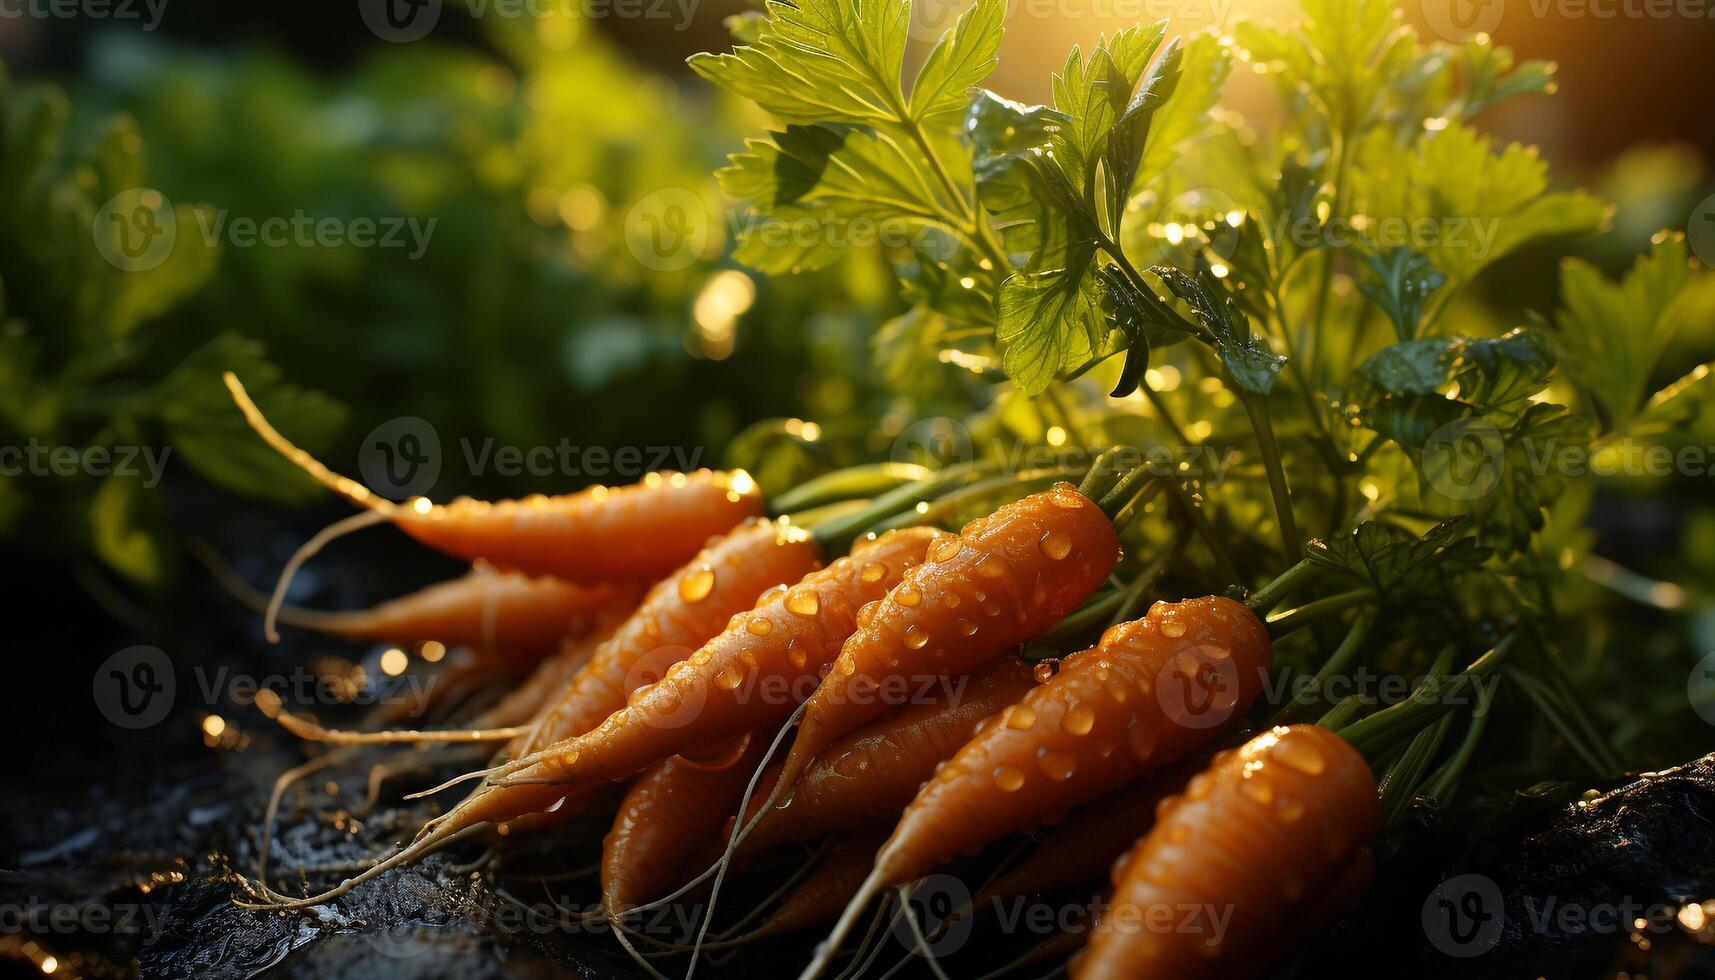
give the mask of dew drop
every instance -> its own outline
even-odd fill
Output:
[[[879,606],[879,600],[873,600],[866,603],[859,609],[856,620],[857,625],[861,628],[869,627],[873,621],[876,611]]]
[[[690,657],[689,662],[695,666],[704,666],[712,660],[712,653],[707,650],[699,650]]]
[[[957,593],[949,592],[942,597],[942,603],[948,608],[957,608],[961,601],[961,598]]]
[[[1326,761],[1320,750],[1304,741],[1288,737],[1278,742],[1272,749],[1272,756],[1284,766],[1310,776],[1322,775],[1326,768]]]
[[[1184,624],[1176,620],[1167,620],[1162,623],[1160,628],[1163,635],[1170,638],[1177,638],[1182,636],[1186,633],[1186,628]]]
[[[1047,658],[1037,663],[1034,668],[1033,675],[1037,683],[1046,683],[1053,678],[1059,667],[1059,660],[1055,658]]]
[[[807,652],[794,641],[788,647],[787,658],[792,667],[797,670],[803,670],[807,663]]]
[[[1293,824],[1303,817],[1306,809],[1305,804],[1297,798],[1281,795],[1275,800],[1275,814],[1282,823]]]
[[[904,634],[904,641],[907,647],[914,650],[921,649],[928,644],[930,638],[928,632],[917,626],[910,626]]]
[[[963,548],[963,543],[958,536],[948,535],[937,540],[930,550],[929,555],[930,560],[936,562],[945,562],[957,556]]]
[[[1135,724],[1130,727],[1127,736],[1128,745],[1133,755],[1139,760],[1146,761],[1152,758],[1155,752],[1157,740],[1155,731],[1146,724]]]
[[[1006,720],[1008,727],[1017,730],[1028,730],[1034,726],[1037,720],[1037,712],[1031,707],[1024,705],[1016,705],[1006,710]]]
[[[678,594],[683,601],[693,603],[701,601],[710,594],[715,583],[715,572],[709,565],[704,564],[680,578],[678,585]]]
[[[1066,558],[1071,552],[1072,542],[1070,536],[1061,531],[1047,531],[1039,541],[1039,547],[1042,553],[1051,560],[1057,561]]]
[[[966,618],[959,618],[956,622],[956,627],[962,635],[969,636],[973,635],[978,631],[978,627],[976,623]]]
[[[766,636],[772,631],[772,623],[764,617],[760,616],[752,616],[749,620],[746,627],[747,631],[754,635],[761,636]]]
[[[1252,774],[1247,774],[1247,778],[1240,780],[1240,789],[1241,793],[1259,805],[1266,806],[1270,805],[1274,798],[1273,786],[1266,778]]]
[[[819,599],[814,591],[807,589],[799,589],[788,593],[785,604],[787,610],[797,615],[804,616],[813,616],[819,611]]]
[[[886,575],[886,568],[883,564],[873,561],[868,561],[863,564],[860,571],[860,578],[862,582],[871,584],[881,581]]]
[[[1002,561],[991,555],[976,565],[976,571],[980,576],[991,579],[999,578],[1006,574],[1006,570]]]
[[[992,775],[995,786],[1003,792],[1011,793],[1020,789],[1025,783],[1025,774],[1015,766],[1007,765],[1002,765],[995,768]]]
[[[837,661],[837,668],[842,675],[849,676],[854,675],[856,668],[855,658],[848,654],[842,654]]]
[[[902,584],[893,591],[892,596],[899,605],[909,608],[917,607],[922,602],[922,593],[914,586],[907,584]]]
[[[1064,716],[1062,720],[1062,729],[1068,734],[1076,736],[1086,735],[1093,729],[1095,718],[1093,710],[1087,705],[1079,704],[1071,708]]]
[[[1129,696],[1129,691],[1126,685],[1118,679],[1110,679],[1105,683],[1105,688],[1116,703],[1124,704]]]
[[[1071,777],[1076,770],[1077,758],[1075,754],[1062,750],[1042,748],[1037,751],[1037,766],[1044,774],[1055,781],[1062,781]]]
[[[1213,780],[1205,773],[1199,773],[1188,782],[1185,793],[1186,797],[1191,800],[1201,800],[1206,798],[1213,792],[1214,786]]]
[[[734,690],[742,683],[744,675],[737,667],[728,667],[717,674],[715,682],[718,687],[724,690]]]

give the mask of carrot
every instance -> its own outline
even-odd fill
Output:
[[[1158,808],[1164,800],[1181,790],[1194,769],[1178,764],[1116,794],[1085,804],[1055,826],[1024,859],[978,892],[972,900],[974,909],[993,901],[1049,891],[1103,879],[1120,856],[1155,823]]]
[[[1096,502],[1065,483],[1007,505],[968,524],[959,535],[939,538],[930,550],[928,562],[911,571],[885,598],[843,648],[832,672],[806,703],[803,721],[785,764],[780,785],[790,788],[813,758],[838,737],[886,711],[898,698],[888,696],[889,680],[932,674],[960,674],[1027,640],[1063,619],[1103,583],[1118,558],[1118,540],[1112,521]]]
[[[744,472],[649,473],[640,484],[615,488],[596,486],[575,494],[488,502],[462,498],[441,506],[419,496],[402,505],[379,496],[360,483],[333,472],[272,428],[232,373],[223,375],[228,389],[252,428],[270,445],[326,487],[430,547],[465,560],[487,560],[496,566],[535,575],[551,575],[579,583],[652,580],[668,573],[691,557],[707,539],[763,512],[763,502],[754,481]],[[353,530],[374,520],[349,524]]]
[[[1093,800],[1181,758],[1238,719],[1260,693],[1272,652],[1266,628],[1248,608],[1220,596],[1156,604],[1143,619],[1110,627],[1095,647],[1065,658],[1055,676],[1029,693],[959,751],[910,803],[878,857],[869,879],[803,976],[816,976],[825,966],[867,902],[886,887],[907,882],[959,852],[970,851],[1056,811]]]
[[[879,834],[862,832],[840,837],[827,855],[816,867],[756,928],[736,942],[746,942],[808,928],[834,920],[858,890],[868,872],[882,839]]]
[[[812,838],[831,831],[849,831],[891,825],[938,766],[968,740],[979,722],[1021,699],[1035,684],[1031,667],[1007,656],[980,667],[958,689],[940,688],[936,696],[909,705],[866,724],[833,743],[807,768],[787,799],[771,808],[761,796],[753,799],[739,826],[747,828],[733,860],[743,862],[776,846]],[[782,768],[775,766],[761,778],[760,788],[773,788]]]
[[[675,756],[651,765],[633,782],[624,797],[609,834],[604,839],[600,866],[603,906],[614,917],[684,881],[699,866],[694,861],[708,851],[723,823],[736,806],[770,740],[746,733],[719,758],[706,763]]]
[[[422,830],[410,846],[323,894],[289,901],[270,895],[276,907],[306,907],[332,900],[356,885],[428,853],[462,831],[483,822],[500,822],[547,808],[583,788],[629,775],[660,759],[783,721],[794,712],[800,688],[806,693],[855,627],[858,609],[896,584],[906,569],[924,560],[932,531],[910,528],[860,542],[846,557],[800,578],[795,586],[766,592],[751,612],[735,616],[724,630],[654,684],[635,692],[629,705],[615,711],[594,729],[547,746],[497,770],[473,795]],[[806,536],[805,547],[819,548]]]
[[[1315,911],[1321,895],[1352,872],[1362,878],[1366,864],[1361,854],[1382,820],[1375,779],[1363,756],[1340,736],[1312,724],[1271,729],[1219,760],[1189,783],[1184,794],[1164,806],[1160,821],[1116,869],[1114,905],[1097,928],[1085,953],[1074,962],[1073,976],[1079,980],[1224,977],[1265,964],[1271,952],[1280,951],[1281,921]],[[1212,908],[1229,914],[1224,924],[1200,931],[1150,928],[1149,909]]]

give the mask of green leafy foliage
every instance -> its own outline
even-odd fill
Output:
[[[1421,535],[1414,535],[1398,526],[1366,520],[1348,533],[1327,541],[1313,540],[1306,544],[1306,557],[1316,565],[1367,583],[1385,598],[1397,599],[1445,575],[1449,576],[1480,566],[1491,554],[1474,537],[1462,535],[1466,518],[1454,517],[1437,524]]]
[[[1428,297],[1448,281],[1422,254],[1408,248],[1385,250],[1379,254],[1364,252],[1359,255],[1374,273],[1375,279],[1361,283],[1359,289],[1387,315],[1401,341],[1408,341],[1415,337]]]
[[[1176,269],[1158,266],[1154,272],[1180,300],[1185,302],[1211,339],[1230,375],[1244,390],[1257,395],[1266,395],[1273,390],[1285,358],[1272,352],[1265,343],[1252,333],[1248,319],[1214,276],[1206,273],[1198,280]]]

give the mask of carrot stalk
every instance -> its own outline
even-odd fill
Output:
[[[1305,558],[1299,561],[1279,576],[1250,595],[1246,600],[1246,605],[1254,610],[1263,611],[1271,609],[1288,596],[1320,574],[1322,568]]]
[[[1341,729],[1340,734],[1369,759],[1376,760],[1424,727],[1452,710],[1455,702],[1462,702],[1465,693],[1474,688],[1480,690],[1476,682],[1489,676],[1504,663],[1518,637],[1516,632],[1503,637],[1496,645],[1459,673],[1446,678],[1430,678],[1404,700]]]
[[[1308,690],[1297,695],[1294,700],[1281,708],[1275,719],[1274,724],[1286,724],[1299,719],[1312,705],[1313,692],[1324,690],[1330,679],[1343,673],[1367,640],[1376,618],[1375,610],[1367,609],[1360,612],[1336,649],[1313,675]]]
[[[1271,636],[1277,639],[1311,624],[1348,609],[1373,603],[1377,596],[1370,589],[1358,589],[1347,592],[1325,597],[1285,611],[1270,615],[1267,621]]]
[[[869,497],[895,489],[904,484],[922,481],[932,476],[932,471],[918,464],[887,462],[852,467],[817,476],[775,497],[771,503],[774,513],[791,514],[839,501],[862,497]]]

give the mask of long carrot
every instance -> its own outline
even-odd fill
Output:
[[[851,833],[839,838],[828,853],[773,912],[769,913],[755,929],[739,939],[728,943],[747,942],[808,928],[834,920],[858,890],[868,872],[882,839],[878,833]]]
[[[959,686],[938,688],[936,694],[879,718],[840,738],[820,754],[794,786],[790,796],[771,808],[761,796],[754,797],[739,826],[748,828],[734,856],[740,863],[782,844],[811,839],[831,831],[854,831],[891,825],[939,764],[952,756],[971,736],[979,723],[1020,699],[1035,686],[1031,667],[1007,656],[981,666]],[[779,781],[779,765],[763,775],[758,790],[769,790]]]
[[[1339,735],[1311,724],[1265,731],[1190,781],[1184,795],[1165,805],[1158,825],[1138,843],[1115,872],[1113,905],[1072,969],[1077,980],[1226,977],[1264,962],[1281,934],[1281,923],[1313,908],[1322,894],[1344,878],[1365,847],[1381,823],[1376,781],[1362,755]],[[1149,910],[1203,908],[1229,913],[1224,922],[1198,931],[1155,928]]]
[[[583,583],[652,580],[683,564],[711,537],[763,512],[763,502],[755,483],[744,471],[650,474],[637,484],[618,488],[596,487],[574,494],[490,502],[462,498],[441,506],[419,496],[402,505],[386,499],[353,480],[335,473],[274,430],[231,372],[223,376],[231,395],[253,429],[271,446],[328,488],[434,549],[468,560],[484,559],[499,567]]]
[[[803,976],[820,974],[868,901],[887,887],[907,882],[959,852],[972,850],[1058,810],[1088,802],[1179,759],[1236,721],[1260,693],[1264,673],[1271,660],[1271,647],[1265,625],[1245,606],[1219,596],[1155,605],[1143,619],[1111,627],[1095,647],[1066,658],[1053,678],[1035,689],[962,748],[910,803],[881,853],[867,882]]]
[[[1096,502],[1064,482],[969,523],[959,535],[939,538],[930,549],[928,562],[907,574],[845,644],[832,672],[806,703],[804,717],[784,767],[781,784],[790,788],[813,757],[838,737],[886,711],[898,701],[888,693],[890,679],[960,674],[1031,638],[1061,620],[1103,583],[1118,557],[1118,540],[1112,521]]]
[[[604,840],[600,869],[603,904],[609,915],[616,916],[686,880],[698,868],[695,859],[709,851],[727,817],[735,809],[773,733],[762,738],[750,733],[739,737],[740,744],[713,765],[674,755],[645,769],[627,790],[610,831]]]
[[[323,894],[294,900],[268,895],[274,907],[305,907],[327,902],[361,883],[426,854],[468,828],[487,822],[499,822],[548,808],[559,800],[608,779],[626,776],[658,760],[784,721],[837,653],[839,645],[855,628],[858,609],[895,585],[906,570],[924,559],[932,531],[910,528],[860,542],[849,555],[801,578],[794,586],[765,593],[751,612],[735,616],[726,629],[653,684],[636,692],[629,705],[613,713],[595,729],[548,746],[503,767],[462,803],[423,829],[411,845]]]

